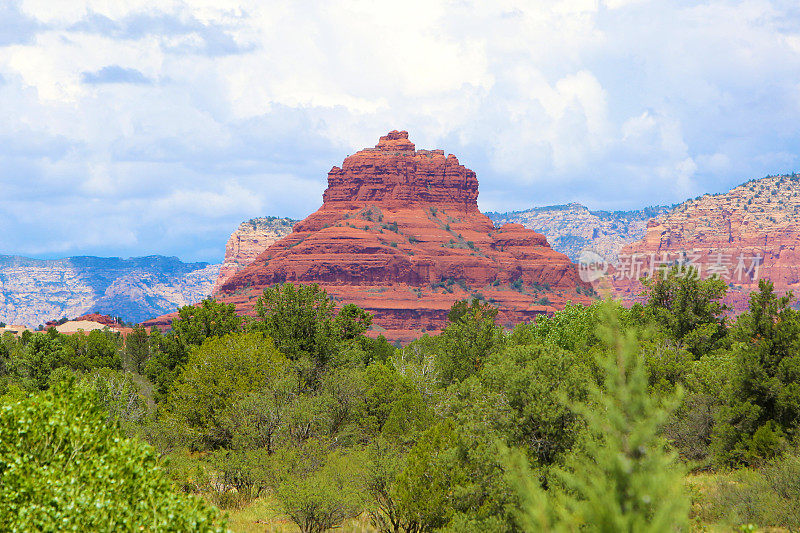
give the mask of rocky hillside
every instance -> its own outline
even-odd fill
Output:
[[[290,233],[297,220],[287,218],[269,217],[255,218],[240,224],[237,230],[233,232],[226,245],[225,256],[217,278],[212,291],[216,292],[222,284],[249,264],[262,252],[274,243]]]
[[[771,279],[780,293],[790,289],[800,295],[800,185],[800,174],[767,177],[745,183],[724,194],[706,195],[684,202],[667,214],[651,221],[643,238],[622,248],[617,264],[610,266],[607,278],[612,282],[614,295],[630,300],[635,299],[641,288],[638,277],[658,274],[660,268],[674,264],[690,264],[700,269],[702,277],[718,273],[729,285],[728,304],[738,311],[746,309],[749,293],[757,288],[758,277]]]
[[[523,211],[500,213],[491,212],[486,215],[496,224],[519,223],[530,229],[544,234],[553,249],[565,254],[574,261],[578,260],[582,251],[589,250],[613,261],[622,247],[643,237],[649,220],[668,212],[672,208],[664,206],[655,206],[633,211],[592,211],[577,202],[564,205],[537,207]]]
[[[220,266],[203,263],[184,263],[175,257],[152,256],[126,259],[91,257],[73,257],[55,260],[38,260],[15,256],[0,256],[0,321],[12,324],[24,324],[33,326],[63,317],[74,317],[91,311],[121,317],[127,321],[139,321],[174,310],[179,306],[190,304],[209,296]]]
[[[257,297],[265,287],[282,282],[319,283],[335,300],[357,304],[375,314],[375,330],[395,339],[408,339],[441,328],[453,301],[474,296],[499,306],[501,320],[517,322],[562,306],[568,301],[590,301],[591,287],[579,279],[576,266],[564,255],[551,249],[544,236],[513,223],[498,228],[477,209],[478,182],[474,172],[461,165],[456,157],[439,150],[416,150],[405,132],[394,131],[381,138],[377,146],[361,150],[330,171],[321,209],[294,226],[294,231],[265,250],[251,264],[223,283],[215,294],[221,300],[235,304],[241,313],[251,314]]]

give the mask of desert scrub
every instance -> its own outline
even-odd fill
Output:
[[[741,469],[718,479],[710,497],[711,503],[709,518],[723,520],[734,526],[751,523],[764,527],[786,528],[791,531],[800,530],[800,455],[790,455],[772,460],[760,469]]]

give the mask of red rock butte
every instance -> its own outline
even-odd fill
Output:
[[[355,303],[374,314],[372,334],[384,333],[389,339],[408,340],[441,329],[453,302],[474,296],[499,307],[501,322],[508,325],[563,307],[567,301],[590,302],[591,285],[580,281],[576,267],[566,256],[551,249],[543,236],[514,223],[497,228],[477,208],[478,182],[474,172],[460,164],[457,158],[440,150],[416,150],[406,131],[392,131],[375,145],[346,158],[341,167],[332,167],[321,208],[294,226],[293,232],[270,246],[250,264],[221,285],[214,297],[235,305],[240,313],[253,314],[256,300],[264,288],[283,282],[320,284],[338,303]]]

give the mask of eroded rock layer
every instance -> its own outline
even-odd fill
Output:
[[[213,292],[217,292],[221,285],[252,262],[257,256],[271,245],[290,233],[293,226],[297,221],[289,218],[267,217],[259,217],[241,223],[237,230],[233,232],[226,245],[225,256],[218,275],[213,287]]]
[[[255,301],[265,287],[281,282],[318,283],[336,300],[355,303],[375,314],[374,331],[385,333],[388,338],[406,340],[442,327],[451,304],[460,298],[477,297],[499,306],[501,320],[509,325],[561,307],[568,301],[590,301],[591,287],[579,279],[577,269],[566,256],[551,249],[543,236],[514,223],[497,228],[477,207],[478,183],[474,172],[461,165],[456,157],[439,150],[416,150],[405,132],[394,131],[381,138],[376,147],[359,151],[330,171],[322,208],[294,226],[294,231],[265,250],[252,263],[223,283],[214,295],[225,302],[234,303],[241,313],[252,314]]]
[[[50,320],[81,315],[90,311],[120,317],[127,321],[138,321],[190,304],[210,295],[213,283],[219,273],[219,266],[205,263],[185,263],[173,257],[154,256],[124,259],[95,257],[74,257],[55,260],[40,260],[21,257],[0,255],[0,321],[13,324],[39,325]]]
[[[726,302],[736,312],[746,310],[750,292],[757,289],[758,277],[771,280],[779,294],[792,289],[796,295],[800,286],[800,180],[800,175],[795,174],[752,180],[724,194],[706,195],[684,202],[667,214],[650,221],[643,239],[623,248],[619,254],[620,262],[611,266],[606,280],[611,282],[613,294],[629,301],[636,300],[642,288],[636,277],[658,275],[663,268],[674,264],[696,266],[704,278],[715,273],[728,283],[729,293]]]

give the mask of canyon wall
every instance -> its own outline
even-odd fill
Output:
[[[591,251],[610,260],[615,260],[622,247],[643,238],[649,220],[667,213],[672,208],[665,206],[652,206],[640,210],[622,211],[593,211],[577,202],[563,205],[536,207],[522,211],[499,213],[486,213],[495,224],[519,223],[530,229],[544,234],[553,249],[565,254],[574,261],[578,261],[583,251]]]
[[[649,221],[644,238],[621,248],[618,260],[607,265],[607,275],[594,281],[599,291],[609,290],[612,295],[632,302],[638,299],[642,287],[636,278],[663,274],[664,269],[676,265],[683,267],[694,266],[703,277],[718,275],[728,284],[729,292],[726,302],[736,312],[746,310],[750,292],[757,289],[758,278],[770,279],[779,293],[793,290],[797,295],[800,285],[800,175],[770,176],[745,183],[724,194],[704,195],[682,203],[668,213]]]
[[[226,244],[224,259],[213,287],[212,292],[217,292],[221,285],[253,261],[257,256],[271,245],[290,233],[294,224],[298,221],[288,218],[282,218],[269,216],[256,218],[243,222],[239,226],[232,234]]]

